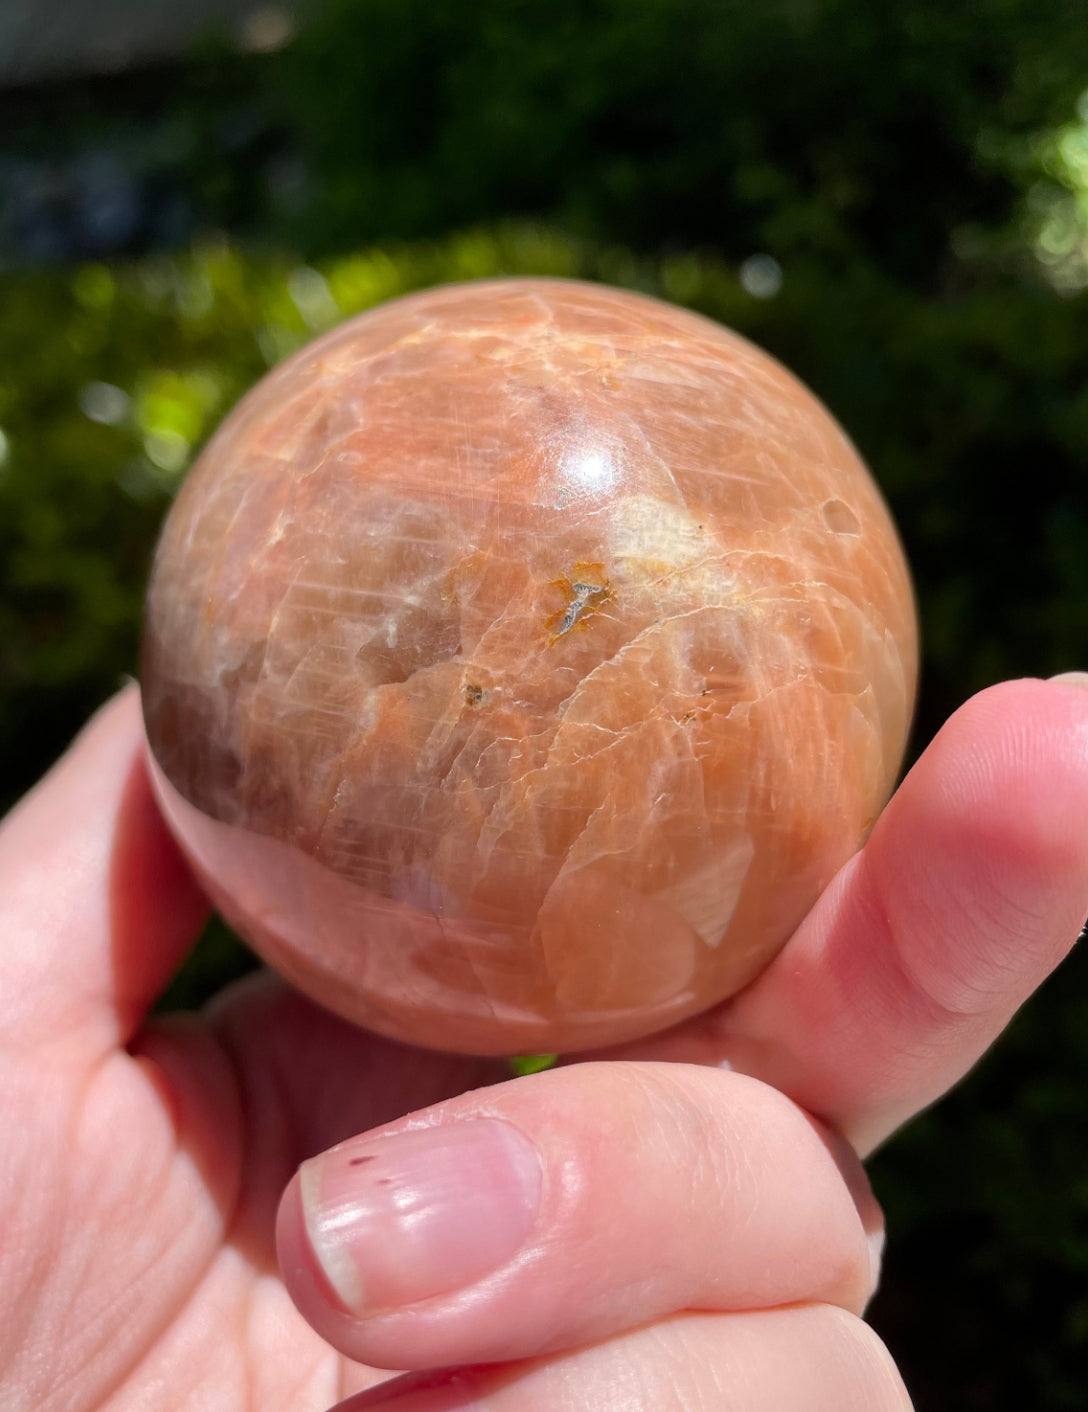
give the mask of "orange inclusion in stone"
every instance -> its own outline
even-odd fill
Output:
[[[886,508],[848,440],[815,398],[769,356],[712,322],[639,295],[566,281],[511,280],[447,287],[392,302],[336,329],[275,370],[245,398],[199,459],[166,522],[149,589],[141,683],[153,774],[163,809],[217,906],[274,966],[326,1006],[389,1035],[439,1048],[498,1054],[583,1049],[635,1038],[714,1005],[750,981],[783,944],[838,867],[856,850],[895,782],[912,710],[916,665],[915,618],[907,568]]]
[[[552,582],[565,594],[567,606],[547,620],[553,643],[576,627],[584,627],[590,618],[614,597],[601,564],[577,564],[575,568],[573,581],[564,574]]]

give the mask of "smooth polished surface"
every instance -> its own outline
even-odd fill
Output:
[[[822,406],[775,361],[714,323],[642,296],[571,281],[513,280],[444,287],[382,306],[311,344],[252,391],[208,446],[167,520],[149,591],[141,685],[160,801],[218,905],[274,966],[329,1007],[389,1034],[436,1047],[511,1054],[592,1047],[660,1029],[729,995],[757,975],[861,840],[894,784],[911,715],[916,669],[915,619],[908,574],[887,510],[852,447]]]

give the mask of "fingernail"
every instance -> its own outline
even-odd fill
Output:
[[[885,1232],[882,1226],[881,1228],[870,1232],[867,1238],[869,1253],[871,1284],[871,1291],[875,1294],[880,1284],[885,1243]]]
[[[349,1313],[362,1317],[459,1289],[478,1280],[513,1258],[536,1223],[543,1173],[536,1148],[516,1127],[500,1119],[481,1118],[382,1137],[351,1140],[302,1165],[299,1172],[304,1225],[313,1253],[333,1290]]]
[[[1070,671],[1053,676],[1049,680],[1053,682],[1059,682],[1088,689],[1088,673],[1079,671]]]

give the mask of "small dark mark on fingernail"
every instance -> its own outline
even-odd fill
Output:
[[[359,1156],[349,1160],[349,1166],[358,1166],[376,1160],[376,1154],[368,1154],[370,1155]]]

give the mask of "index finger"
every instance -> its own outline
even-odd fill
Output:
[[[864,849],[842,869],[783,951],[750,989],[718,1009],[650,1040],[609,1052],[613,1056],[724,1064],[768,1081],[850,1138],[860,1152],[869,1151],[906,1120],[942,1095],[973,1066],[1022,1004],[1071,949],[1088,912],[1088,692],[1073,682],[1023,680],[992,687],[967,702],[943,727],[886,808]]]
[[[88,1045],[91,1053],[128,1041],[196,935],[208,907],[160,816],[147,779],[138,691],[132,686],[107,703],[86,726],[67,753],[0,824],[0,917],[5,941],[0,953],[0,1031],[9,1043],[31,1046],[59,1039]]]

